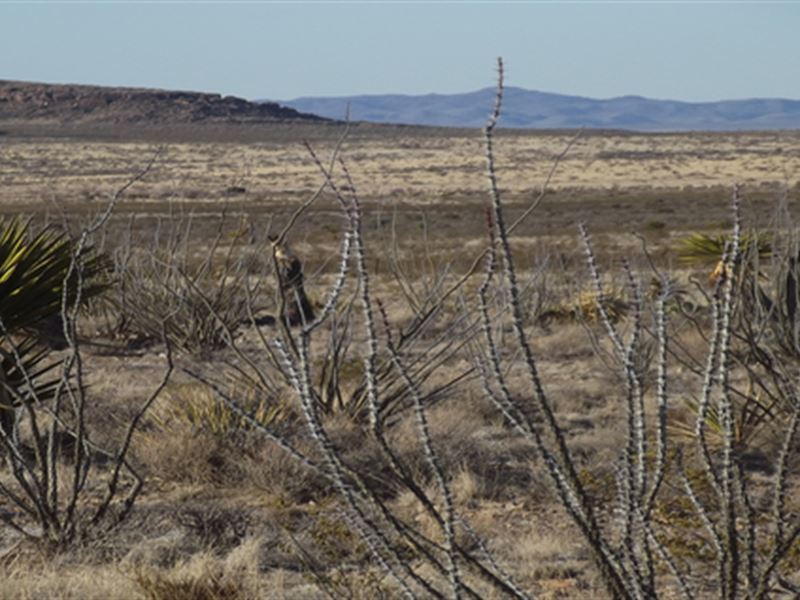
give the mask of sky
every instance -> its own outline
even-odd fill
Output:
[[[505,58],[507,85],[543,91],[602,98],[633,94],[652,98],[698,101],[760,97],[800,98],[800,1],[768,2],[601,2],[473,2],[366,1],[354,2],[191,2],[183,1],[113,2],[12,2],[0,0],[0,79],[158,88],[213,92],[253,99],[289,100],[296,97],[394,93],[414,94],[467,92],[494,85],[496,56]]]

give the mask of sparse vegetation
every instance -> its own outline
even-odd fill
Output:
[[[254,182],[205,174],[192,181],[201,195],[230,195],[225,211],[175,211],[185,190],[159,188],[179,165],[170,163],[143,184],[135,205],[116,213],[119,197],[84,230],[68,254],[72,266],[92,242],[115,258],[105,302],[93,302],[86,317],[66,295],[67,344],[60,355],[23,340],[3,362],[7,379],[38,374],[41,357],[60,361],[54,390],[23,402],[2,440],[9,453],[0,481],[0,564],[7,566],[0,597],[91,597],[83,572],[119,583],[103,597],[181,598],[606,597],[765,598],[798,592],[800,567],[797,443],[797,252],[794,229],[784,226],[763,236],[764,216],[743,228],[753,208],[747,186],[698,221],[658,209],[665,190],[647,190],[639,228],[659,236],[633,237],[608,216],[625,210],[613,190],[591,197],[560,187],[556,198],[543,194],[517,229],[523,182],[504,144],[536,154],[533,176],[546,172],[556,154],[533,152],[546,137],[503,136],[493,129],[501,109],[502,85],[484,140],[490,186],[487,207],[468,201],[389,212],[372,200],[398,184],[392,171],[377,174],[378,142],[307,145],[307,160],[282,148],[176,147],[165,155],[235,169],[248,162]],[[452,174],[437,161],[446,137],[399,143],[420,179],[401,184],[443,194],[475,194],[477,186],[463,170]],[[300,259],[313,310],[293,322],[280,318],[293,289],[276,281],[277,250],[288,239]],[[249,205],[263,181],[306,198],[284,210]],[[170,214],[130,218],[125,212],[158,206],[150,200],[169,200]],[[594,202],[606,207],[579,230],[571,223]],[[25,575],[43,551],[53,559],[52,571]],[[696,231],[728,214],[732,231]],[[747,141],[748,137],[716,136],[720,151]],[[594,136],[576,151],[575,161],[593,156]],[[697,143],[693,137],[661,136],[658,144]],[[72,573],[71,592],[56,584],[61,571]],[[459,157],[480,160],[473,138]],[[85,267],[75,289],[92,290]],[[600,184],[570,162],[562,173],[575,173]],[[795,211],[795,198],[787,194],[785,211]]]
[[[168,340],[174,347],[195,354],[211,352],[224,346],[240,327],[247,324],[261,312],[264,293],[259,283],[252,285],[250,276],[267,267],[267,263],[258,259],[269,251],[254,245],[244,245],[243,240],[249,233],[243,220],[229,227],[223,214],[220,218],[212,239],[200,241],[194,234],[195,217],[189,214],[157,222],[154,229],[136,238],[131,220],[124,242],[116,246],[113,276],[118,284],[107,294],[105,317],[111,334],[128,339],[132,344],[144,345],[159,341],[164,326]]]

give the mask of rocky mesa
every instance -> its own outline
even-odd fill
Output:
[[[82,85],[34,83],[0,80],[0,121],[44,121],[81,124],[171,124],[207,122],[225,124],[243,123],[248,124],[294,121],[326,121],[326,119],[274,103],[256,103],[237,97],[205,93],[139,88],[106,87]]]

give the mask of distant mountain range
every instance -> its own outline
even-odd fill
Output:
[[[688,102],[650,99],[638,96],[625,96],[608,99],[598,99],[541,92],[511,87],[505,89],[504,106],[500,126],[517,128],[571,128],[582,127],[656,132],[698,130],[716,131],[745,130],[800,129],[800,101],[783,99],[754,99],[707,102]],[[458,94],[400,95],[367,95],[344,97],[305,97],[280,102],[299,111],[334,119],[343,119],[349,103],[351,120],[402,124],[471,127],[484,126],[496,93],[493,87],[473,92]]]
[[[78,124],[146,124],[155,125],[212,123],[221,125],[287,123],[317,123],[329,119],[342,120],[350,105],[350,118],[355,121],[432,126],[483,127],[494,101],[494,87],[464,94],[394,95],[368,95],[345,97],[312,97],[280,102],[258,101],[206,93],[134,88],[50,84],[0,80],[0,122],[40,122]],[[625,96],[603,100],[533,91],[513,87],[506,88],[501,127],[559,129],[580,127],[642,131],[680,131],[699,130],[714,131],[800,129],[800,101],[783,99],[754,99],[696,103],[649,99],[637,96]]]

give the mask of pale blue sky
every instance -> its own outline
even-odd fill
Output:
[[[493,85],[495,56],[502,55],[506,59],[508,84],[538,90],[605,98],[625,94],[693,101],[753,97],[800,98],[800,3],[644,2],[468,2],[213,2],[0,2],[0,79],[138,86],[218,92],[251,98],[289,99],[299,96],[346,95],[372,93],[446,93],[470,91]]]

